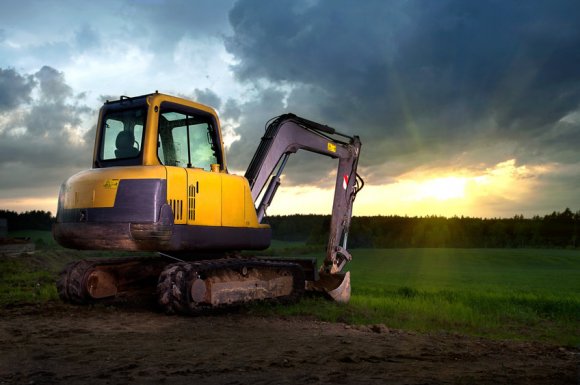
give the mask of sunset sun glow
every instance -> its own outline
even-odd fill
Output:
[[[516,159],[510,159],[495,165],[478,169],[460,169],[451,171],[434,169],[430,170],[416,170],[397,177],[393,183],[367,186],[360,194],[354,209],[355,215],[406,215],[413,216],[436,215],[449,217],[454,216],[466,216],[489,217],[500,203],[522,201],[531,197],[537,184],[537,180],[554,169],[557,165],[518,165]],[[332,193],[331,189],[321,189],[305,187],[285,187],[280,190],[268,213],[282,215],[287,214],[288,202],[298,202],[301,213],[329,214],[331,209]]]
[[[466,185],[468,182],[468,178],[452,176],[445,176],[447,177],[442,177],[425,180],[417,183],[416,193],[411,199],[424,200],[432,198],[438,201],[446,201],[452,199],[460,199],[465,198]]]

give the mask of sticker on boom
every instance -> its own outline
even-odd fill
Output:
[[[328,142],[327,147],[327,149],[331,152],[335,153],[336,151],[336,145],[330,142]]]
[[[120,180],[118,179],[109,179],[107,180],[106,180],[103,186],[106,189],[117,189]]]

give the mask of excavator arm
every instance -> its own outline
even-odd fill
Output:
[[[262,220],[281,182],[280,178],[290,155],[301,149],[339,160],[335,185],[329,236],[325,260],[320,269],[321,280],[324,284],[324,290],[336,300],[347,302],[350,295],[349,273],[341,273],[344,267],[352,258],[347,249],[347,243],[354,199],[364,183],[357,173],[357,168],[361,144],[358,136],[350,136],[339,133],[334,128],[305,119],[292,114],[285,114],[271,120],[267,126],[266,131],[245,175],[249,182],[258,215],[258,220]]]

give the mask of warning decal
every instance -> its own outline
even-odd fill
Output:
[[[345,174],[343,177],[343,189],[346,190],[347,188],[349,176]]]
[[[103,185],[103,187],[106,189],[117,189],[119,183],[119,179],[107,179]]]

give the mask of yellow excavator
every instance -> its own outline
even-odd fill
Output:
[[[354,199],[364,183],[357,173],[361,144],[359,137],[341,134],[333,128],[288,113],[270,120],[244,177],[229,173],[218,115],[213,108],[188,100],[155,92],[151,94],[105,102],[100,111],[94,148],[92,168],[71,176],[60,188],[56,223],[53,227],[54,239],[63,246],[75,249],[153,252],[146,255],[117,258],[99,258],[74,262],[66,266],[59,276],[57,287],[60,298],[69,303],[85,304],[145,291],[157,296],[157,301],[166,312],[191,314],[260,300],[295,301],[307,290],[320,292],[339,302],[347,302],[350,297],[350,273],[342,270],[352,258],[346,247]],[[338,159],[338,165],[328,245],[323,265],[318,269],[315,259],[254,257],[247,255],[247,250],[261,250],[270,247],[271,229],[263,220],[281,181],[281,176],[289,157],[300,149]]]

